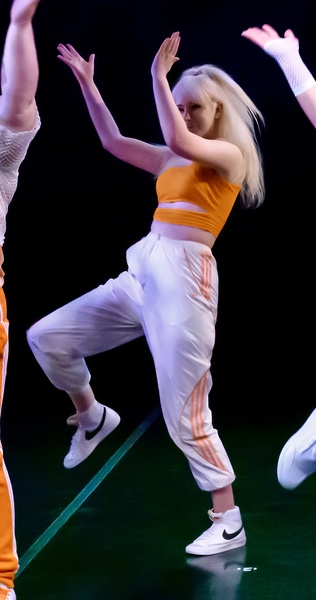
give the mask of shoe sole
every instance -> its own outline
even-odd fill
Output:
[[[224,544],[214,544],[210,549],[200,547],[200,548],[196,547],[195,550],[193,545],[188,545],[185,550],[189,554],[200,556],[205,556],[222,553],[233,549],[241,547],[246,545],[246,536],[244,535],[240,540],[236,539],[231,541]],[[192,546],[192,548],[189,547]]]

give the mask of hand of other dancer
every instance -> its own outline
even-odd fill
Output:
[[[294,41],[293,42],[298,48],[299,42],[291,29],[287,29],[284,34],[284,38],[281,38],[275,29],[267,24],[263,24],[262,28],[256,27],[252,27],[245,30],[241,33],[242,36],[248,39],[261,48],[265,50],[266,43],[275,40],[289,39]]]

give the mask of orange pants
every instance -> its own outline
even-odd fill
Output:
[[[10,479],[4,462],[2,445],[0,440],[0,582],[10,588],[14,587],[14,578],[18,568],[18,559],[16,550],[15,527],[15,515],[13,494]],[[3,400],[8,358],[8,331],[9,323],[7,319],[7,313],[6,300],[3,288],[0,288],[0,417]]]

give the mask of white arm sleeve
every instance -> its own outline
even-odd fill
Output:
[[[265,42],[264,51],[276,60],[283,72],[295,96],[299,95],[311,88],[316,82],[314,78],[302,60],[299,52],[299,48],[298,44],[295,40],[287,38],[279,38]]]

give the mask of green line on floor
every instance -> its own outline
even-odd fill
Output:
[[[15,578],[19,576],[27,566],[35,557],[49,542],[59,530],[85,501],[119,462],[133,445],[134,445],[141,436],[153,423],[160,413],[160,406],[156,406],[151,412],[129,437],[119,449],[105,464],[95,476],[66,508],[60,515],[32,545],[21,558],[19,562],[20,566]]]

